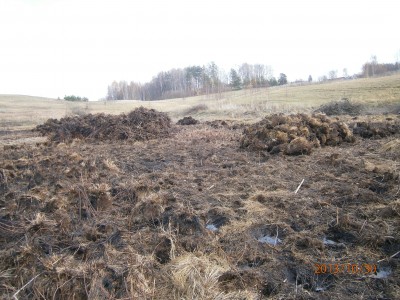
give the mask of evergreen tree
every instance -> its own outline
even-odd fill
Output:
[[[278,84],[278,82],[276,78],[275,77],[271,77],[269,81],[269,85],[272,86],[277,86]]]
[[[235,90],[240,90],[241,88],[242,83],[241,79],[238,74],[236,70],[235,69],[231,69],[230,74],[230,83],[231,87]]]
[[[287,77],[284,73],[280,73],[279,79],[278,80],[278,84],[281,85],[287,84]]]

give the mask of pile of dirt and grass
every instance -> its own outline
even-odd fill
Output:
[[[178,119],[177,125],[195,125],[199,123],[199,121],[195,119],[191,116],[187,116],[189,117],[185,117],[179,120]]]
[[[387,118],[386,120],[380,122],[376,121],[358,122],[350,124],[353,129],[353,133],[360,136],[364,138],[382,138],[391,136],[400,133],[400,119]]]
[[[211,121],[206,121],[205,124],[206,124],[214,129],[218,129],[225,128],[232,130],[243,129],[247,126],[244,123],[236,120],[215,120]]]
[[[348,98],[344,98],[338,101],[333,101],[323,105],[318,108],[315,112],[318,113],[323,113],[329,116],[336,115],[349,115],[353,116],[361,114],[363,109],[362,105],[357,103],[351,102]]]
[[[171,125],[171,121],[168,115],[162,112],[158,112],[153,109],[148,109],[140,107],[127,114],[121,114],[116,116],[104,114],[90,114],[82,116],[65,117],[59,120],[54,119],[50,119],[44,124],[37,126],[35,130],[44,135],[50,136],[51,140],[59,142],[66,141],[70,141],[76,138],[81,139],[104,140],[146,140],[169,136]]]
[[[294,114],[286,116],[282,114],[268,116],[256,124],[248,126],[244,131],[240,143],[241,148],[246,148],[251,150],[264,151],[274,154],[281,152],[288,155],[310,154],[313,148],[317,148],[323,146],[337,146],[344,142],[353,142],[354,138],[351,131],[345,123],[332,120],[326,116],[321,114],[316,114],[311,116],[303,114]]]

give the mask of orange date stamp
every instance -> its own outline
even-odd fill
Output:
[[[317,274],[363,274],[363,275],[376,273],[378,267],[374,264],[369,264],[365,263],[361,264],[341,263],[323,263],[319,264],[314,262],[314,273]]]

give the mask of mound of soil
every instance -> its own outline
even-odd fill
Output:
[[[229,127],[230,125],[227,121],[223,120],[215,120],[213,121],[207,121],[206,124],[213,128],[220,128]]]
[[[177,125],[194,125],[199,123],[199,121],[190,116],[189,117],[185,117],[182,119],[178,120]]]
[[[315,112],[320,113],[324,113],[329,116],[334,115],[349,115],[353,116],[358,115],[362,112],[362,107],[360,104],[352,103],[349,99],[345,98],[344,98],[339,101],[333,101],[319,107]]]
[[[103,114],[90,114],[83,116],[66,117],[59,120],[54,119],[50,119],[45,123],[36,127],[35,130],[44,135],[50,136],[51,140],[59,142],[65,141],[69,141],[76,138],[81,139],[114,140],[148,140],[168,136],[171,128],[171,120],[167,114],[151,109],[140,107],[127,114],[121,114],[116,116]]]
[[[382,138],[390,136],[395,134],[400,133],[400,122],[394,120],[390,119],[383,122],[358,122],[350,125],[353,129],[353,133],[360,136],[364,138]]]
[[[234,130],[239,129],[243,129],[245,128],[245,124],[241,122],[239,122],[235,120],[214,120],[212,121],[206,121],[205,124],[215,129],[226,128]]]
[[[334,121],[322,114],[309,116],[304,114],[295,114],[287,116],[281,114],[277,115],[276,114],[267,117],[257,123],[246,128],[240,141],[240,147],[258,151],[266,151],[272,154],[283,152],[284,154],[293,155],[310,154],[313,148],[327,145],[330,146],[335,146],[345,142],[353,142],[354,138],[351,131],[345,123]]]

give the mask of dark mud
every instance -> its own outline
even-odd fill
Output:
[[[356,135],[352,143],[343,142],[327,143],[306,155],[291,156],[243,150],[243,129],[222,125],[214,128],[207,124],[177,127],[173,136],[142,141],[122,140],[117,143],[107,140],[75,139],[68,143],[52,142],[4,147],[0,155],[0,293],[5,300],[14,296],[21,299],[231,299],[400,299],[400,220],[398,132],[379,139],[363,138]],[[268,125],[274,131],[283,118],[277,116],[256,126],[262,129],[262,137],[269,137]],[[326,130],[346,128],[339,123],[319,121]],[[297,127],[309,130],[307,123],[299,123]],[[307,118],[295,117],[302,122]]]

